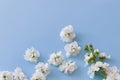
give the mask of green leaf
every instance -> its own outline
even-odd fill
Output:
[[[105,79],[107,78],[107,74],[103,68],[100,69],[100,70],[102,74]]]

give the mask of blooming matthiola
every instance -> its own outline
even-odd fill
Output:
[[[108,63],[104,63],[99,61],[97,62],[96,63],[91,65],[88,70],[88,74],[90,78],[94,78],[96,72],[103,71],[104,71],[106,75],[106,72],[105,71],[109,66],[109,64]]]
[[[84,56],[84,60],[86,64],[87,65],[92,62],[94,62],[94,58],[98,56],[99,51],[100,50],[97,49],[93,50],[93,52],[86,53]]]
[[[36,72],[40,72],[44,75],[47,76],[50,72],[50,68],[48,64],[46,62],[46,64],[42,62],[40,62],[35,66]]]
[[[91,53],[87,53],[83,56],[85,57],[84,60],[86,64],[87,66],[88,64],[93,57],[93,54]]]
[[[69,44],[66,44],[64,48],[66,52],[67,57],[70,57],[72,55],[76,56],[78,53],[79,55],[79,53],[81,49],[81,47],[77,45],[79,44],[75,41]]]
[[[107,78],[103,80],[120,80],[120,71],[116,68],[118,67],[114,66],[112,67],[108,67],[106,70],[107,74]]]
[[[110,55],[106,55],[105,53],[100,53],[98,49],[93,49],[92,45],[90,44],[91,45],[86,45],[84,49],[88,52],[84,55],[84,60],[87,66],[89,63],[93,63],[97,61],[102,61],[106,59],[109,59],[110,57]]]
[[[99,50],[97,49],[93,49],[92,45],[90,44],[91,45],[86,45],[84,49],[87,51],[88,51],[84,56],[84,60],[87,66],[90,62],[91,63],[96,62],[97,58],[99,55]]]
[[[24,59],[31,62],[37,62],[37,60],[40,55],[39,51],[34,49],[34,48],[29,49],[29,47],[25,52]]]
[[[77,64],[76,66],[75,62],[70,61],[66,62],[68,61],[63,61],[61,65],[59,66],[59,70],[65,73],[66,74],[70,74],[76,70],[77,68]]]
[[[21,68],[16,68],[14,72],[14,79],[17,80],[28,80],[25,74],[23,73]]]
[[[4,71],[0,72],[0,80],[14,80],[13,77],[13,76],[12,72],[7,71]]]
[[[48,61],[49,63],[54,65],[57,66],[61,64],[63,60],[62,52],[60,50],[59,52],[53,53],[51,54],[49,60]]]
[[[88,52],[84,55],[84,60],[87,66],[89,63],[88,74],[90,78],[94,78],[96,74],[100,74],[104,77],[103,78],[102,80],[120,80],[120,72],[116,66],[110,67],[108,63],[104,62],[105,60],[110,58],[110,55],[108,55],[104,53],[100,53],[98,49],[94,49],[92,45],[90,44],[85,46],[84,50]],[[60,35],[61,39],[65,42],[71,42],[65,45],[64,48],[66,52],[67,57],[70,57],[71,55],[75,56],[80,53],[81,48],[76,41],[72,42],[75,37],[76,36],[74,32],[73,31],[73,27],[70,25],[68,25],[61,30]],[[48,62],[53,65],[58,66],[58,67],[60,71],[65,73],[66,74],[70,74],[74,72],[78,67],[76,63],[72,61],[64,61],[63,58],[62,53],[63,52],[59,51],[51,54],[49,59]],[[47,75],[50,73],[50,68],[48,63],[39,62],[35,67],[35,72],[30,79],[31,80],[46,80]],[[0,71],[0,80],[28,80],[25,74],[23,73],[21,68],[17,68],[13,71],[15,72],[4,71]],[[38,59],[40,55],[39,51],[33,48],[28,48],[25,52],[24,59],[31,62],[37,62]]]
[[[89,62],[90,63],[93,61],[94,63],[93,59],[94,61],[94,58],[96,58],[93,53],[86,53],[84,56],[84,60],[87,66]],[[105,53],[100,53],[100,55],[97,54],[99,58],[97,58],[101,60],[108,59],[110,58],[110,55],[106,55]],[[97,50],[96,48],[96,52],[99,52],[98,48]],[[94,51],[95,51],[95,50],[94,49]]]
[[[72,25],[69,25],[65,27],[61,30],[60,35],[61,39],[65,42],[71,42],[75,37],[76,36],[74,32],[73,33],[73,29]]]
[[[46,78],[41,72],[37,72],[33,74],[30,80],[46,80]]]
[[[100,53],[99,57],[102,59],[106,59],[104,58],[110,59],[111,56],[104,53]]]
[[[84,57],[86,58],[84,60],[86,64],[90,64],[90,66],[88,70],[88,73],[90,78],[95,78],[93,77],[97,74],[95,73],[98,73],[102,74],[104,79],[106,79],[107,76],[107,72],[106,71],[109,66],[109,64],[102,61],[106,60],[104,59],[108,59],[111,57],[109,56],[104,53],[99,53],[99,50],[98,49],[94,49],[92,45],[90,44],[88,45],[87,45],[84,47],[85,48],[83,49],[87,51],[87,55],[86,53]]]
[[[100,68],[104,68],[105,69],[109,67],[109,64],[105,62],[98,61],[95,63],[95,67]]]

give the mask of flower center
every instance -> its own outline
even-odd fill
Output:
[[[7,80],[7,76],[5,75],[3,76],[4,80]]]
[[[70,37],[71,33],[66,33],[65,36]]]
[[[42,69],[41,68],[42,73],[44,73],[46,72]]]
[[[34,51],[31,55],[32,58],[36,58],[35,57]]]
[[[40,78],[36,78],[38,79],[34,79],[37,80],[43,80]]]
[[[71,48],[72,52],[75,52],[76,50],[76,48]]]
[[[56,56],[55,59],[56,62],[58,62],[62,59],[61,58],[60,56]]]

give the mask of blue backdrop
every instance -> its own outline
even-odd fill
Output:
[[[88,43],[92,43],[95,47],[95,48],[99,48],[101,52],[105,52],[111,55],[112,56],[110,61],[107,61],[112,65],[110,66],[116,65],[120,70],[120,41],[120,7],[120,0],[0,0],[0,70],[6,70],[13,71],[16,67],[20,66],[29,78],[30,78],[33,72],[34,72],[34,68],[35,64],[25,61],[23,57],[26,48],[30,48],[33,47],[39,50],[41,54],[39,61],[47,62],[47,60],[52,52],[62,50],[65,56],[65,52],[63,48],[65,44],[60,39],[59,34],[61,29],[65,26],[70,24],[74,26],[74,30],[77,36],[76,41],[78,41],[80,46],[82,47],[86,44]],[[72,57],[69,59],[75,60],[79,67],[77,71],[70,75],[66,75],[58,71],[57,67],[51,66],[52,71],[47,80],[62,80],[75,80],[91,80],[88,78],[87,71],[87,67],[84,67],[83,56],[85,52],[82,50],[80,55],[76,57]],[[98,78],[94,80],[100,80],[102,79]]]

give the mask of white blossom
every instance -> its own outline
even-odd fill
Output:
[[[101,67],[106,69],[107,68],[109,67],[109,64],[105,62],[104,63],[100,61],[96,62],[95,66],[99,68]]]
[[[46,63],[40,62],[35,66],[36,72],[40,72],[44,75],[47,76],[50,72],[50,68],[48,64]]]
[[[100,56],[100,58],[105,58],[110,59],[111,56],[104,53],[101,53]]]
[[[16,68],[14,72],[14,80],[28,80],[25,74],[23,73],[21,68]]]
[[[101,68],[106,69],[110,66],[109,65],[108,63],[104,63],[99,61],[97,62],[96,63],[91,65],[88,69],[88,74],[90,78],[94,78],[95,74],[96,71],[97,73],[100,69]]]
[[[8,71],[4,71],[0,72],[0,80],[13,80],[13,73]]]
[[[46,80],[46,78],[42,73],[38,72],[37,72],[33,74],[30,80]]]
[[[91,58],[92,59],[93,58],[93,54],[91,53],[86,53],[84,56],[84,60],[86,65],[88,65],[88,64]]]
[[[77,69],[77,66],[75,62],[69,61],[63,61],[61,65],[60,64],[59,69],[62,73],[63,72],[66,74],[71,74],[73,72]]]
[[[88,74],[90,78],[94,78],[96,70],[97,71],[99,71],[99,68],[94,65],[96,64],[92,64],[88,69]]]
[[[49,60],[48,61],[49,63],[54,65],[57,66],[61,64],[63,60],[62,52],[60,50],[59,52],[53,53],[51,54]]]
[[[67,25],[69,26],[66,26],[61,30],[60,35],[61,39],[65,42],[71,42],[75,37],[76,36],[74,32],[73,33],[73,29],[72,25]]]
[[[76,55],[80,53],[81,47],[77,45],[79,44],[75,41],[69,44],[66,44],[64,48],[66,52],[66,56],[69,57],[72,55],[76,56]]]
[[[29,49],[29,47],[25,52],[24,59],[31,62],[37,62],[38,58],[40,55],[39,51],[34,49],[34,48]]]
[[[120,80],[120,71],[116,68],[118,67],[114,66],[112,67],[108,67],[106,70],[107,74],[107,78],[104,80]]]

